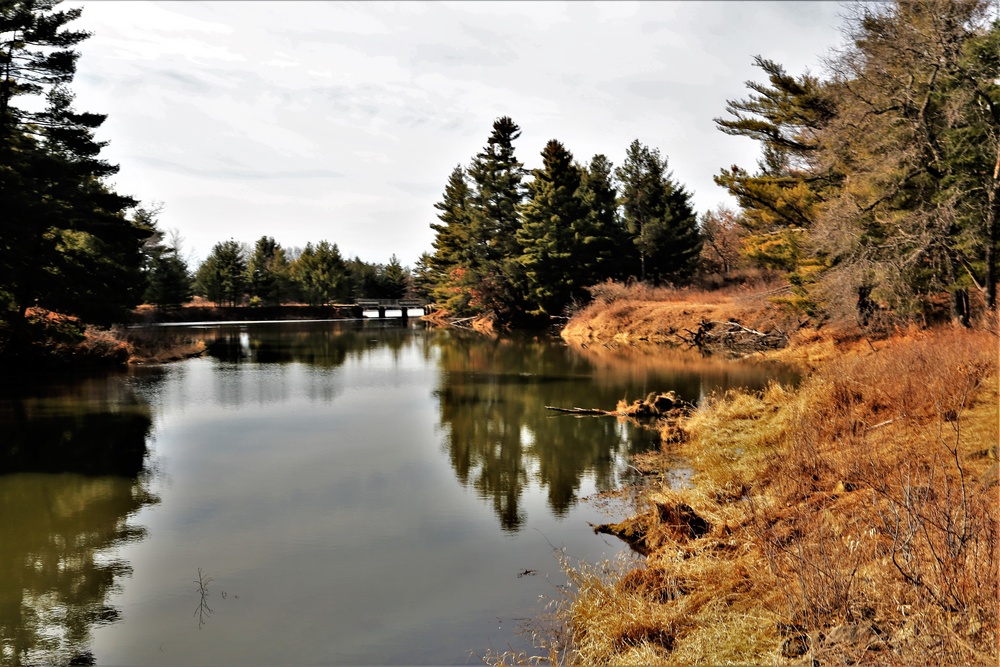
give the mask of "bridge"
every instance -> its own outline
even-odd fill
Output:
[[[387,311],[399,310],[401,319],[408,319],[411,310],[419,310],[421,316],[429,313],[431,309],[429,305],[418,299],[355,299],[356,316],[363,317],[366,312],[377,312],[379,318],[387,318]]]

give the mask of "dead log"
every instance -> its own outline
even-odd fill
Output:
[[[544,406],[546,409],[565,413],[585,415],[613,415],[618,414],[614,411],[610,411],[594,408],[580,408],[576,407],[570,408],[564,408],[553,406]]]

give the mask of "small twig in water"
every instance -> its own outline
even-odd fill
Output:
[[[206,617],[211,615],[214,611],[207,605],[207,599],[209,595],[208,584],[213,580],[209,577],[204,577],[201,568],[198,568],[198,579],[194,582],[198,584],[198,589],[200,596],[200,601],[193,615],[198,617],[198,625],[200,630],[206,622]]]

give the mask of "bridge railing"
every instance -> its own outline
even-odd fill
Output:
[[[427,305],[425,302],[419,299],[355,299],[355,305],[363,307],[377,307],[400,308],[421,308]]]

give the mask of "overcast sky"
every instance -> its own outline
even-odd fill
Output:
[[[753,169],[758,154],[755,142],[719,133],[712,119],[724,115],[725,100],[746,97],[745,80],[764,78],[751,64],[754,53],[778,61],[792,73],[822,72],[822,56],[841,41],[843,6],[835,2],[438,2],[73,2],[85,10],[74,26],[94,33],[82,46],[75,85],[78,109],[110,115],[98,136],[111,142],[103,155],[122,168],[113,180],[118,190],[148,203],[162,201],[161,227],[179,230],[191,259],[203,259],[217,242],[231,238],[251,244],[264,234],[289,247],[325,239],[338,244],[345,255],[383,263],[394,253],[410,267],[431,246],[437,202],[453,167],[467,163],[485,145],[495,118],[508,114],[522,128],[515,152],[528,169],[540,167],[540,152],[549,139],[559,139],[581,163],[602,152],[618,165],[632,139],[661,150],[677,180],[687,186],[700,213],[730,199],[711,177],[733,163]]]

